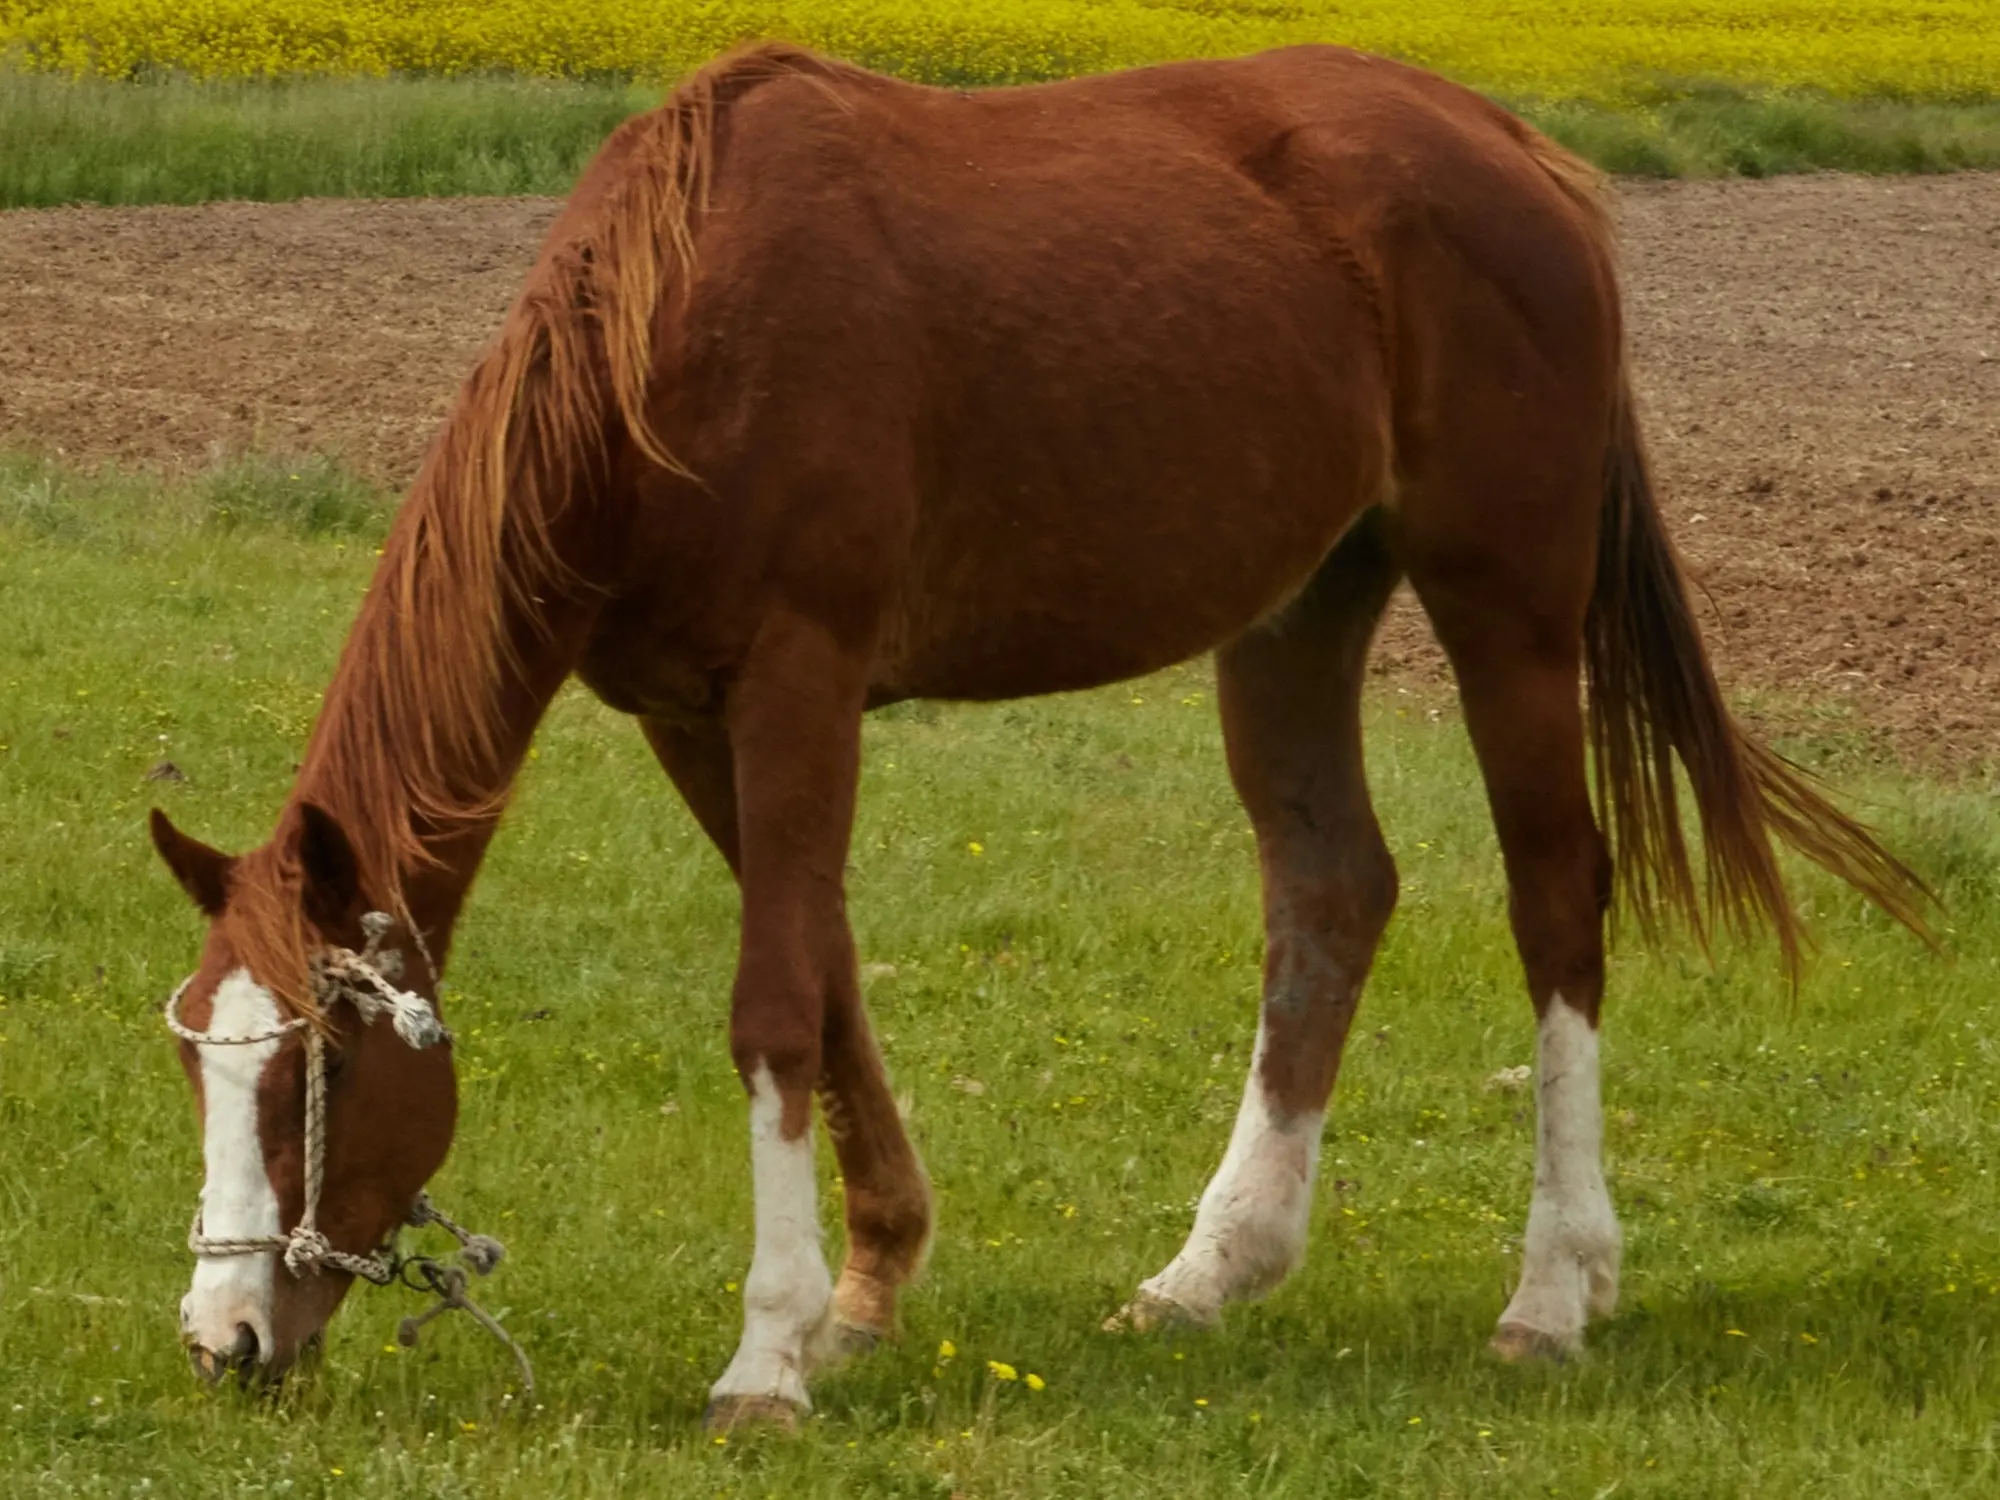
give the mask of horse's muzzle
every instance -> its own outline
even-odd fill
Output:
[[[202,1379],[212,1385],[220,1382],[224,1376],[234,1371],[247,1383],[257,1369],[260,1346],[257,1334],[248,1324],[238,1323],[234,1343],[226,1350],[220,1351],[192,1342],[188,1350],[193,1369]]]

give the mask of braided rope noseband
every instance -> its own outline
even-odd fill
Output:
[[[325,1037],[306,1017],[297,1016],[254,1034],[223,1037],[189,1028],[179,1018],[180,1005],[192,977],[178,985],[165,1006],[165,1021],[173,1034],[196,1046],[253,1045],[301,1032],[306,1053],[305,1186],[302,1217],[288,1234],[221,1238],[203,1233],[201,1207],[197,1206],[186,1243],[197,1257],[223,1257],[278,1252],[294,1278],[330,1266],[382,1287],[397,1281],[436,1293],[439,1301],[420,1317],[403,1319],[399,1340],[413,1347],[420,1326],[450,1307],[466,1310],[514,1352],[523,1377],[524,1396],[533,1400],[533,1372],[524,1352],[503,1328],[465,1295],[466,1270],[421,1255],[403,1256],[391,1242],[366,1255],[336,1250],[316,1225],[325,1164],[326,1076]],[[323,1012],[344,999],[353,1005],[364,1025],[387,1013],[399,1037],[419,1051],[452,1038],[425,996],[395,986],[402,973],[401,951],[381,946],[394,921],[386,912],[368,912],[360,920],[367,941],[362,951],[334,947],[315,953],[308,963],[314,1000]],[[497,1239],[470,1233],[440,1211],[421,1190],[404,1221],[413,1228],[435,1223],[458,1240],[464,1265],[481,1276],[491,1273],[506,1253]],[[410,932],[434,980],[438,972],[420,933]],[[421,1286],[406,1274],[414,1266],[422,1279]]]

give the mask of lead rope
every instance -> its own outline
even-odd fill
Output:
[[[395,1270],[403,1284],[415,1292],[429,1289],[439,1299],[416,1315],[396,1323],[396,1342],[407,1348],[416,1348],[416,1337],[427,1322],[455,1308],[471,1315],[475,1323],[508,1347],[520,1369],[520,1394],[528,1406],[534,1406],[534,1369],[525,1350],[493,1315],[467,1295],[468,1270],[477,1276],[488,1276],[506,1257],[506,1246],[488,1234],[472,1234],[448,1218],[426,1192],[419,1192],[410,1211],[410,1225],[434,1224],[458,1241],[458,1267],[423,1255],[399,1259]],[[424,1280],[424,1287],[409,1279],[412,1265]]]
[[[533,1368],[524,1350],[506,1329],[467,1295],[468,1269],[479,1276],[489,1275],[505,1256],[504,1246],[490,1236],[469,1233],[437,1208],[425,1193],[419,1194],[408,1220],[414,1227],[433,1222],[459,1240],[461,1265],[452,1265],[418,1255],[401,1260],[397,1270],[403,1284],[417,1290],[430,1289],[439,1300],[420,1314],[403,1318],[398,1325],[397,1342],[405,1348],[417,1348],[421,1327],[442,1314],[455,1308],[467,1313],[514,1354],[522,1381],[524,1402],[531,1407],[536,1396]],[[412,1266],[423,1279],[424,1287],[419,1287],[408,1278]]]
[[[302,1016],[255,1034],[221,1037],[191,1029],[179,1021],[178,1008],[192,977],[176,987],[165,1008],[165,1020],[174,1034],[194,1045],[247,1045],[280,1039],[303,1029],[306,1065],[304,1206],[300,1220],[289,1234],[236,1238],[204,1235],[199,1204],[189,1229],[188,1246],[199,1257],[222,1257],[280,1251],[287,1270],[296,1278],[330,1265],[380,1287],[399,1280],[414,1290],[432,1290],[439,1301],[420,1315],[400,1321],[398,1343],[415,1348],[421,1326],[452,1308],[467,1312],[513,1353],[521,1374],[525,1401],[532,1405],[535,1387],[531,1363],[518,1342],[466,1293],[470,1273],[487,1276],[505,1256],[504,1246],[490,1236],[472,1234],[452,1220],[420,1190],[405,1221],[412,1228],[436,1224],[459,1240],[461,1265],[426,1256],[401,1254],[393,1242],[372,1254],[359,1255],[334,1249],[315,1223],[324,1174],[326,1091],[325,1038]],[[450,1034],[424,996],[398,988],[392,981],[402,975],[401,953],[381,946],[394,921],[387,913],[371,912],[363,915],[364,950],[329,948],[313,956],[310,968],[315,1000],[323,1009],[346,998],[367,1025],[386,1010],[398,1035],[416,1049],[450,1040]],[[411,934],[435,984],[439,975],[421,933],[411,926]],[[424,1285],[409,1279],[413,1267]]]

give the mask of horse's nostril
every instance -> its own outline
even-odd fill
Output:
[[[225,1372],[225,1365],[212,1350],[198,1344],[193,1344],[187,1349],[191,1364],[197,1376],[211,1384],[217,1383]]]
[[[229,1351],[230,1364],[240,1366],[254,1364],[259,1352],[259,1341],[255,1330],[247,1324],[238,1323],[235,1341]]]

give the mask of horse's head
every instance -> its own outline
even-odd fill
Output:
[[[270,844],[236,858],[180,834],[160,811],[152,814],[152,837],[166,864],[211,922],[199,968],[177,993],[168,1013],[201,1115],[206,1173],[191,1243],[198,1260],[181,1313],[182,1335],[197,1369],[212,1380],[232,1369],[267,1380],[281,1375],[324,1327],[356,1274],[377,1278],[387,1270],[376,1252],[393,1233],[447,1152],[455,1122],[456,1097],[449,1039],[434,1013],[436,977],[418,933],[371,910],[353,848],[333,817],[310,804],[300,804]]]

